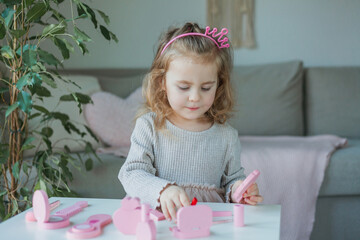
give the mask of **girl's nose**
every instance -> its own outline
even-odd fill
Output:
[[[193,92],[192,90],[189,96],[189,101],[192,102],[196,102],[200,100],[200,95],[198,91],[194,90]]]

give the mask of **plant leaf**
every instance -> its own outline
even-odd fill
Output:
[[[17,162],[13,165],[12,169],[12,173],[15,179],[18,180],[19,178],[19,171],[20,173],[19,166],[19,162]]]
[[[50,115],[50,112],[45,108],[41,106],[37,105],[33,105],[33,108],[41,112],[47,114],[45,115]]]
[[[97,10],[100,15],[103,19],[107,26],[108,24],[109,26],[110,21],[109,17],[103,12],[99,10]]]
[[[23,87],[27,85],[31,84],[31,77],[30,73],[28,73],[24,75],[19,79],[18,80],[16,84],[17,89],[22,90]]]
[[[9,30],[9,31],[13,37],[17,38],[18,39],[22,37],[26,32],[27,31],[22,29],[20,30]]]
[[[53,88],[57,88],[57,84],[56,83],[53,79],[49,77],[45,74],[40,74],[41,77],[43,81],[44,82],[48,85]]]
[[[12,208],[13,207],[11,215],[15,215],[18,210],[18,205],[17,200],[13,199],[11,200],[12,204]]]
[[[70,56],[69,50],[68,49],[65,43],[62,39],[55,37],[54,36],[53,40],[56,46],[59,48],[64,59],[68,59]]]
[[[42,36],[45,36],[49,34],[49,35],[64,34],[65,32],[65,26],[62,22],[58,24],[51,24],[47,26],[43,29]]]
[[[31,144],[30,143],[36,139],[32,136],[31,136],[27,138],[24,142],[22,146],[20,151],[23,151],[29,149],[36,147],[35,146]]]
[[[47,137],[48,138],[50,138],[53,134],[53,129],[49,127],[44,127],[43,129],[42,127],[41,134]]]
[[[19,108],[24,112],[27,114],[30,114],[32,107],[32,102],[31,95],[25,91],[21,91],[18,96],[18,100]]]
[[[1,55],[6,58],[9,59],[15,58],[14,57],[14,55],[11,48],[7,45],[5,47],[4,45],[1,49]]]
[[[63,101],[75,101],[79,103],[84,104],[92,103],[92,102],[91,98],[87,95],[78,92],[67,95],[64,95],[60,97],[60,100]]]
[[[39,49],[38,52],[38,53],[40,60],[41,61],[48,64],[49,65],[58,66],[56,65],[60,64],[60,62],[54,55],[45,51]]]
[[[100,25],[100,29],[102,34],[105,38],[106,39],[110,41],[111,40],[110,33],[107,28],[102,25]]]
[[[5,20],[5,25],[8,27],[10,27],[11,22],[12,23],[14,12],[15,14],[15,10],[11,7],[6,8],[4,11],[3,11],[1,15]]]
[[[11,113],[12,112],[19,106],[19,103],[17,102],[13,104],[14,105],[9,106],[7,110],[6,109],[5,117],[8,117]]]
[[[34,87],[33,88],[33,89],[38,96],[43,97],[51,97],[51,93],[46,87],[42,86],[36,86]]]
[[[0,24],[0,39],[3,39],[5,37],[6,33],[6,29],[2,21]]]
[[[22,50],[21,47],[18,48],[16,52],[16,54],[20,56],[21,55],[21,51],[23,51],[23,52],[29,49],[36,51],[37,47],[36,45],[30,44],[25,44],[27,45],[23,46]]]
[[[37,62],[37,52],[33,50],[29,49],[23,52],[23,60],[25,64],[25,65],[30,66],[32,66],[36,64]]]
[[[90,42],[91,40],[91,38],[85,33],[75,26],[74,29],[75,37],[76,37],[78,41],[83,42]]]
[[[113,41],[114,40],[117,44],[119,41],[115,34],[110,31],[109,32],[109,33]]]
[[[93,167],[93,160],[90,158],[88,158],[85,163],[85,167],[86,171],[90,171]]]
[[[39,20],[47,11],[47,5],[43,2],[38,2],[40,3],[35,3],[33,7],[28,11],[27,16],[27,22],[36,21],[34,20]]]

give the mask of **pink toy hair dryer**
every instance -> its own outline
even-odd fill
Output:
[[[239,187],[238,186],[233,196],[236,201],[236,202],[240,203],[240,202],[243,197],[243,195],[248,188],[255,182],[260,174],[260,171],[258,170],[254,170],[253,172],[249,174],[247,178],[243,181]]]
[[[39,226],[46,229],[53,229],[64,228],[70,224],[69,218],[82,210],[83,208],[88,206],[88,203],[85,201],[81,201],[76,203],[72,206],[56,212],[54,215],[50,215],[50,207],[47,194],[42,190],[36,190],[33,196],[33,207],[34,215],[37,221]]]

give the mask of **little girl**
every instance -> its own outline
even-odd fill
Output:
[[[190,200],[194,197],[203,202],[235,202],[231,195],[245,178],[240,159],[240,144],[237,130],[226,123],[233,106],[233,97],[230,84],[230,74],[232,66],[232,56],[226,36],[227,28],[219,32],[201,29],[197,24],[187,23],[182,27],[169,30],[161,39],[156,55],[150,70],[144,81],[143,88],[143,94],[146,99],[142,114],[137,118],[135,128],[131,137],[131,147],[127,158],[119,173],[119,178],[127,194],[133,197],[139,197],[141,201],[149,203],[152,207],[161,209],[168,220],[176,219],[176,209],[190,205]],[[245,193],[242,202],[254,205],[262,201],[257,185],[253,184]]]

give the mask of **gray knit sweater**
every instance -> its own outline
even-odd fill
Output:
[[[170,121],[166,120],[166,124],[167,132],[159,131],[155,131],[154,119],[156,113],[150,112],[137,119],[135,127],[131,137],[131,145],[129,153],[126,160],[119,173],[119,178],[127,194],[132,197],[139,197],[142,202],[147,202],[154,208],[159,207],[159,199],[161,191],[169,184],[176,184],[185,188],[192,188],[203,189],[206,195],[206,191],[215,191],[222,194],[223,201],[229,201],[229,195],[231,187],[234,182],[245,178],[244,171],[241,166],[240,153],[241,148],[238,136],[238,132],[228,124],[214,124],[209,129],[199,132],[194,132],[185,130],[173,125]]]

